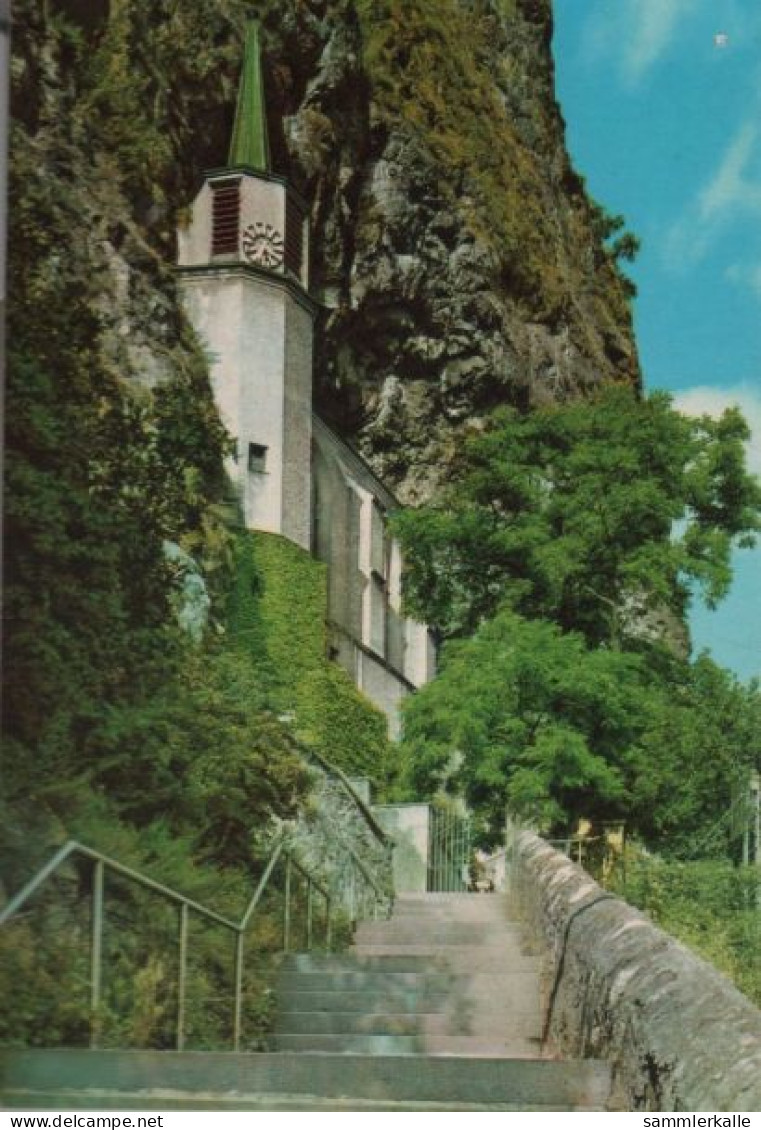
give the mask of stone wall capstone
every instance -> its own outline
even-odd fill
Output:
[[[532,937],[544,960],[543,984],[547,1034],[563,1054],[608,1059],[613,1071],[613,1101],[622,1110],[748,1112],[761,1110],[761,1012],[720,973],[620,899],[604,891],[589,875],[530,831],[512,829],[509,837],[511,890]]]

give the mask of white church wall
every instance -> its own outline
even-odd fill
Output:
[[[395,671],[384,662],[364,648],[356,647],[356,679],[359,689],[381,710],[385,713],[389,721],[389,735],[392,740],[399,740],[402,731],[401,714],[402,704],[413,688]]]
[[[313,552],[329,566],[329,614],[334,658],[350,673],[361,690],[389,717],[391,736],[399,737],[401,704],[406,696],[433,676],[434,649],[428,629],[403,616],[401,609],[401,549],[385,528],[385,516],[397,506],[396,500],[356,454],[316,416],[313,425],[314,525]]]
[[[284,374],[282,503],[282,533],[303,548],[311,549],[312,459],[312,367],[313,315],[293,295],[287,294],[286,301]]]
[[[247,528],[284,534],[285,400],[283,394],[284,346],[288,297],[283,287],[258,278],[252,279],[239,267],[190,272],[180,278],[189,315],[208,352],[211,378],[220,417],[236,443],[236,459],[228,461],[227,469],[240,495]],[[305,487],[301,518],[289,513],[288,524],[300,535],[292,540],[309,549],[309,486]],[[263,448],[260,462],[251,457]],[[309,437],[305,438],[305,451],[309,454]],[[295,510],[296,498],[288,499]]]
[[[315,418],[312,468],[313,482],[313,530],[312,553],[328,565],[328,586],[329,620],[348,640],[362,639],[362,610],[365,579],[359,568],[359,556],[362,501],[321,438],[320,422]],[[352,671],[353,650],[347,651],[342,637],[334,646],[341,649],[343,666]]]

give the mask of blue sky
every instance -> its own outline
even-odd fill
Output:
[[[755,432],[749,450],[749,464],[761,475],[761,3],[757,0],[554,0],[557,91],[568,129],[568,144],[577,170],[586,177],[591,194],[611,212],[621,213],[644,244],[631,273],[640,290],[635,305],[636,332],[647,387],[670,390],[681,411],[718,413],[727,404],[738,403]],[[696,605],[691,622],[695,649],[709,648],[715,659],[745,678],[761,674],[761,548],[736,553],[733,592],[714,613]]]

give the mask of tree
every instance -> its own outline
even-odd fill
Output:
[[[752,768],[761,768],[761,696],[757,683],[744,684],[703,654],[692,665],[676,666],[661,693],[650,697],[647,707],[647,723],[638,742],[631,785],[631,817],[641,835],[665,854],[686,858],[729,856],[738,858],[747,800],[748,782]]]
[[[674,661],[668,671],[650,664],[639,654],[588,647],[582,637],[540,620],[529,621],[504,608],[466,641],[450,641],[443,650],[440,675],[406,704],[403,757],[409,794],[431,796],[442,791],[464,796],[485,827],[487,843],[499,836],[507,807],[547,832],[568,833],[582,816],[595,822],[625,818],[628,830],[666,854],[689,858],[737,854],[744,796],[751,767],[761,765],[761,696],[756,685],[744,686],[704,655],[693,664]]]
[[[626,229],[626,221],[623,215],[609,213],[605,207],[590,198],[592,229],[602,246],[597,254],[597,263],[611,262],[628,297],[633,298],[637,293],[637,285],[622,271],[621,260],[634,263],[641,249],[641,239]]]
[[[681,618],[692,595],[698,592],[712,606],[729,590],[731,545],[748,545],[761,527],[761,487],[745,468],[743,445],[750,433],[738,410],[729,408],[719,420],[687,418],[674,410],[668,396],[660,392],[640,401],[628,387],[608,386],[589,400],[545,407],[524,416],[506,408],[497,412],[484,430],[469,441],[457,476],[439,502],[400,514],[396,523],[408,564],[405,593],[410,612],[439,626],[445,638],[467,636],[505,604],[526,616],[552,619],[566,631],[580,631],[590,644],[617,648],[641,635],[642,612],[667,608]]]
[[[440,676],[410,700],[405,712],[404,754],[409,784],[418,795],[431,795],[441,790],[463,795],[486,824],[487,840],[501,833],[507,806],[547,831],[570,829],[579,817],[619,818],[628,810],[632,755],[645,724],[648,681],[639,657],[607,651],[591,651],[579,635],[562,633],[555,625],[524,619],[505,609],[467,641],[451,641],[444,649]]]

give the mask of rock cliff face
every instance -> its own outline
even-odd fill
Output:
[[[320,412],[357,445],[406,502],[429,497],[454,460],[462,435],[498,403],[525,405],[580,394],[602,380],[638,381],[626,287],[602,238],[599,216],[565,152],[563,122],[554,98],[550,0],[277,0],[260,0],[274,167],[291,178],[312,204],[314,292],[325,308],[318,332],[316,387]],[[16,16],[15,100],[25,129],[23,175],[31,179],[46,166],[47,194],[58,180],[62,207],[81,217],[74,238],[84,274],[88,261],[103,279],[113,320],[105,332],[104,351],[116,367],[155,383],[185,350],[171,275],[161,265],[173,261],[174,230],[202,169],[225,162],[248,0],[49,0],[43,5],[19,0]]]
[[[599,218],[565,152],[563,122],[554,97],[551,48],[552,18],[548,0],[361,0],[355,5],[310,5],[315,48],[312,66],[303,58],[286,66],[281,21],[268,21],[271,67],[283,128],[288,170],[314,205],[314,286],[326,310],[319,340],[317,390],[319,408],[340,430],[357,439],[373,465],[409,502],[428,496],[454,459],[463,432],[498,403],[528,404],[582,393],[602,380],[639,380],[625,285],[600,237]]]

